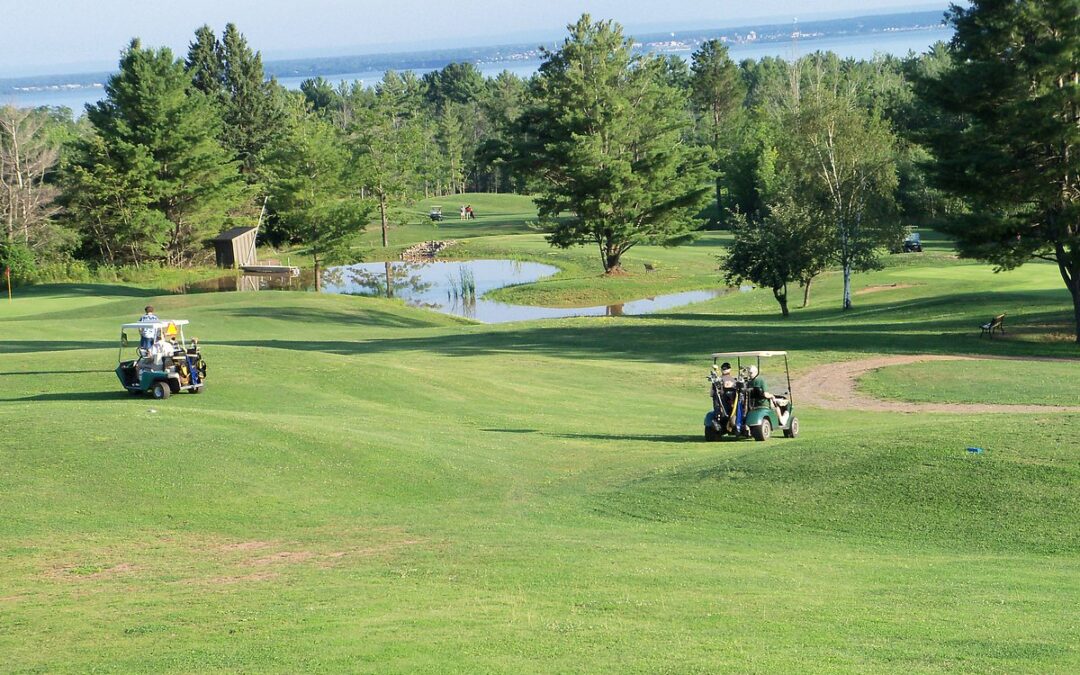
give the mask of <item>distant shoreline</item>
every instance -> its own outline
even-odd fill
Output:
[[[734,50],[739,47],[787,43],[796,40],[811,44],[816,40],[866,35],[939,30],[943,28],[943,11],[922,11],[781,24],[769,24],[634,35],[640,51],[650,53],[690,53],[707,40],[718,39]],[[452,62],[467,62],[486,67],[503,65],[510,67],[541,59],[541,48],[554,48],[557,42],[544,44],[526,43],[482,47],[298,59],[282,59],[267,61],[264,65],[267,76],[279,79],[301,77],[328,77],[361,72],[395,70],[430,70],[440,68]],[[64,73],[52,75],[0,78],[0,105],[6,96],[87,89],[101,89],[112,73],[108,70],[88,73]]]

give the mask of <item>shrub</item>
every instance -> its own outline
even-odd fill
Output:
[[[16,243],[0,243],[0,267],[10,269],[11,281],[13,285],[17,285],[34,282],[37,270],[33,252],[24,245]]]

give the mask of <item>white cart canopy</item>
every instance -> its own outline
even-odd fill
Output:
[[[179,327],[190,324],[188,320],[174,320],[164,321],[160,320],[158,321],[138,322],[122,324],[122,329],[137,329],[150,328],[163,330],[172,325]]]
[[[712,358],[733,358],[756,357],[765,357],[784,356],[788,355],[786,351],[744,351],[742,352],[736,352],[716,353],[712,354]]]

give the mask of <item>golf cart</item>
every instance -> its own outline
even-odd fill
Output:
[[[444,220],[444,217],[442,213],[442,206],[432,206],[430,211],[428,215],[432,222],[440,222]]]
[[[916,232],[910,232],[905,238],[902,243],[902,249],[904,253],[918,252],[922,252],[921,237],[920,233]]]
[[[197,338],[189,345],[186,341],[182,328],[190,322],[186,320],[154,321],[123,324],[116,374],[124,388],[134,395],[149,393],[156,399],[167,399],[171,394],[187,391],[197,394],[205,387],[206,365],[199,350]],[[124,349],[129,345],[126,330],[134,329],[138,337],[145,331],[153,331],[154,343],[150,348],[138,347],[136,358],[124,360]]]
[[[752,437],[757,441],[767,440],[775,429],[781,429],[785,437],[794,438],[799,434],[799,422],[795,416],[787,357],[785,351],[748,351],[712,354],[713,364],[709,379],[713,409],[704,417],[704,435],[706,441],[717,441],[728,434],[736,438]],[[762,359],[784,357],[787,391],[779,395],[768,393],[764,379],[760,376]],[[717,364],[722,359],[736,363],[733,371],[722,369]]]

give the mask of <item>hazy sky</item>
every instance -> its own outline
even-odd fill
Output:
[[[538,40],[556,33],[586,10],[595,17],[612,18],[631,28],[653,26],[667,30],[683,25],[705,27],[728,25],[748,19],[877,13],[889,9],[944,7],[946,3],[928,5],[926,0],[906,4],[901,0],[667,0],[445,0],[169,0],[0,0],[0,76],[104,70],[114,67],[120,50],[136,35],[147,45],[170,47],[184,53],[195,29],[205,22],[219,31],[229,21],[235,22],[253,46],[269,58],[387,50],[395,48],[417,49]]]

